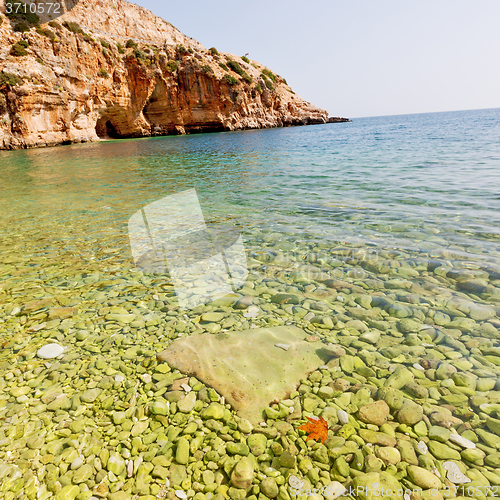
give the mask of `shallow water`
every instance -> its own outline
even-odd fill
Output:
[[[295,128],[120,141],[1,153],[0,216],[0,365],[3,377],[0,411],[4,424],[0,441],[45,408],[34,409],[55,378],[70,398],[100,383],[99,371],[110,376],[128,371],[119,363],[156,363],[150,357],[164,349],[172,339],[182,335],[294,324],[312,335],[312,341],[341,343],[350,354],[387,348],[404,340],[406,347],[427,345],[429,359],[475,359],[476,378],[499,379],[496,349],[500,333],[500,117],[499,110],[489,110],[359,119],[351,123]],[[243,236],[250,277],[239,293],[251,299],[239,309],[232,299],[184,311],[179,310],[169,276],[144,273],[134,266],[127,231],[127,220],[144,206],[168,195],[195,188],[207,223],[238,230]],[[37,349],[52,341],[65,346],[66,354],[58,361],[45,362],[36,356]],[[472,403],[465,398],[450,398],[457,390],[431,394],[436,404],[454,404],[463,413]],[[62,423],[86,411],[76,399],[71,407],[52,410]],[[20,448],[0,452],[3,461],[25,465]],[[386,356],[409,366],[426,355],[417,349],[414,354]],[[123,389],[115,380],[116,397],[133,397],[137,386],[127,380]],[[14,396],[11,388],[35,379],[30,393]],[[143,380],[143,406],[159,391]],[[204,312],[222,312],[223,319],[203,320]],[[112,314],[134,314],[134,320],[119,321]],[[380,333],[380,340],[364,336],[366,328]],[[297,298],[273,302],[278,293]],[[371,378],[366,374],[353,376],[360,382]],[[476,408],[477,424],[486,417]],[[376,378],[386,373],[378,366]],[[53,371],[63,371],[62,381]],[[245,309],[253,301],[255,311]],[[410,317],[415,323],[401,323]]]

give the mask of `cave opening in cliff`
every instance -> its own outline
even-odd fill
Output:
[[[107,117],[101,117],[96,124],[96,133],[100,139],[117,139],[121,137],[121,135],[117,131],[115,127]]]

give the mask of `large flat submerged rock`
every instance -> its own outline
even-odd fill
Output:
[[[167,349],[158,355],[158,360],[167,362],[171,367],[196,378],[223,395],[240,417],[245,418],[255,424],[262,421],[262,411],[271,403],[285,398],[298,387],[301,379],[307,378],[307,375],[321,366],[331,357],[322,344],[306,342],[307,335],[302,329],[292,326],[280,326],[279,327],[252,329],[244,331],[215,334],[205,334],[187,337],[174,341]]]

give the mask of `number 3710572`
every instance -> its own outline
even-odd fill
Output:
[[[25,14],[29,13],[36,14],[62,14],[61,7],[61,3],[44,2],[40,2],[37,4],[33,3],[29,4],[18,2],[7,2],[6,5],[6,14]]]

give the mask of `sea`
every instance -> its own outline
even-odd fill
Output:
[[[38,448],[48,461],[64,449],[50,447],[54,439],[70,439],[73,420],[85,417],[96,455],[100,453],[97,426],[113,425],[98,412],[106,408],[117,411],[143,401],[134,421],[142,421],[150,401],[162,395],[162,372],[154,372],[155,356],[176,339],[201,333],[213,334],[289,325],[301,327],[311,343],[341,345],[346,356],[327,365],[338,375],[322,375],[325,383],[342,374],[348,385],[367,384],[376,389],[401,364],[418,380],[427,377],[423,392],[411,393],[421,404],[419,397],[479,426],[485,422],[484,405],[500,403],[500,147],[500,109],[480,110],[359,118],[351,122],[298,127],[119,140],[15,151],[0,151],[0,441],[0,458],[26,472]],[[209,238],[216,234],[237,235],[211,247],[218,257],[203,252],[199,260],[227,274],[208,278],[202,269],[192,284],[183,286],[183,273]],[[179,228],[202,234],[198,238],[175,246],[176,255],[155,267],[153,241],[168,240]],[[115,440],[112,428],[103,439],[127,458],[130,446]],[[12,475],[8,488],[21,484],[15,469],[1,470]],[[374,362],[366,353],[383,352],[387,364]],[[61,485],[70,484],[73,472],[64,469]],[[186,290],[200,292],[190,304]],[[37,482],[28,475],[23,480],[32,487]],[[47,429],[37,441],[41,421]],[[43,474],[37,481],[51,487]],[[159,482],[150,492],[158,494]]]

